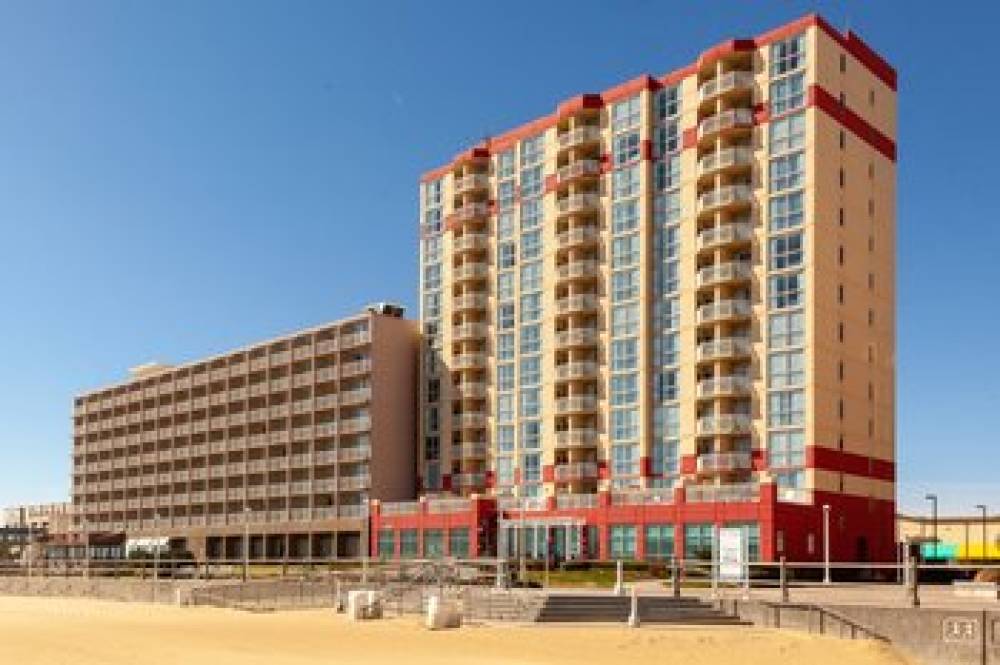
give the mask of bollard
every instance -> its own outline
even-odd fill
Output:
[[[614,589],[614,595],[624,595],[625,590],[623,580],[623,560],[617,560],[616,565],[616,583]]]
[[[789,590],[787,576],[786,558],[783,555],[780,559],[779,576],[779,583],[781,595],[781,603],[789,603]]]
[[[640,625],[638,605],[638,590],[637,585],[633,585],[631,591],[630,613],[628,619],[628,626],[632,628],[638,628]]]
[[[671,580],[673,597],[678,598],[681,594],[680,566],[676,557],[671,557]]]
[[[913,607],[920,607],[919,586],[919,567],[918,560],[915,556],[911,562],[911,570],[910,605]]]

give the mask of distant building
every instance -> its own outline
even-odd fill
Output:
[[[72,504],[68,502],[52,502],[54,503],[30,504],[25,504],[10,506],[0,509],[0,526],[13,527],[25,527],[37,530],[67,530],[69,522]]]
[[[987,515],[985,522],[981,515],[958,516],[939,516],[936,521],[930,516],[901,515],[897,516],[897,535],[899,542],[918,545],[923,558],[929,560],[967,561],[973,562],[979,559],[1000,560],[1000,514]]]

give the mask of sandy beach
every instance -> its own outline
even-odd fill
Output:
[[[355,625],[327,610],[256,614],[208,608],[182,608],[88,600],[1,597],[0,602],[0,662],[22,665],[136,665],[204,665],[309,665],[321,663],[387,665],[505,665],[670,664],[703,665],[734,662],[740,665],[769,665],[807,663],[811,665],[888,665],[908,662],[881,645],[757,629],[627,629],[618,627],[470,626],[457,630],[437,632],[426,631],[414,616]]]

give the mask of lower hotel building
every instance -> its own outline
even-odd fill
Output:
[[[754,559],[818,560],[823,556],[825,515],[833,560],[892,560],[895,555],[895,272],[896,72],[854,33],[843,33],[812,14],[753,38],[729,40],[704,51],[695,62],[662,76],[642,76],[602,92],[568,99],[548,115],[476,145],[424,176],[420,184],[421,356],[418,502],[375,502],[370,546],[381,556],[515,554],[522,541],[532,556],[605,559],[706,556],[717,526],[743,527]]]
[[[92,544],[111,534],[123,534],[129,543],[169,540],[172,550],[187,550],[197,558],[242,558],[247,538],[251,558],[355,557],[366,554],[369,499],[397,500],[414,496],[414,452],[417,327],[395,306],[376,305],[356,316],[180,366],[150,365],[135,369],[129,381],[76,396],[73,409],[74,428],[72,495],[75,538]]]

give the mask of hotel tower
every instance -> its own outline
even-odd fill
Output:
[[[579,95],[558,105],[553,112],[471,147],[420,179],[420,315],[423,338],[420,359],[418,481],[423,498],[415,507],[386,504],[373,515],[373,543],[383,554],[420,553],[453,542],[476,553],[510,553],[522,541],[535,553],[584,558],[644,558],[705,555],[717,526],[744,527],[756,559],[816,560],[822,556],[824,514],[834,560],[892,559],[895,486],[895,179],[896,74],[893,68],[852,32],[843,33],[813,14],[754,38],[729,40],[705,50],[693,63],[661,76],[641,76],[599,93]],[[457,523],[472,532],[444,536]]]

